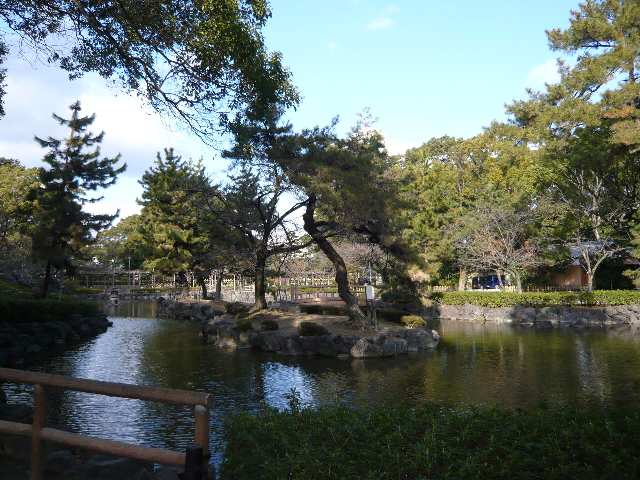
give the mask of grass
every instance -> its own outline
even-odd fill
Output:
[[[264,479],[344,480],[387,479],[493,479],[523,480],[544,479],[640,479],[640,457],[638,451],[639,411],[615,411],[600,409],[553,408],[528,411],[491,408],[453,408],[431,405],[414,408],[398,406],[379,408],[354,409],[338,406],[303,410],[294,396],[290,412],[267,410],[256,416],[244,414],[233,417],[226,425],[227,447],[220,478],[224,480],[257,478]]]

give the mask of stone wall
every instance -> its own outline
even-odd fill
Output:
[[[63,320],[32,322],[27,321],[17,322],[11,322],[0,320],[0,366],[17,367],[19,368],[29,363],[33,363],[43,356],[53,352],[63,350],[68,346],[78,342],[95,336],[106,331],[111,323],[104,314],[82,315],[73,314]]]
[[[564,327],[585,328],[600,327],[636,323],[640,323],[640,305],[604,306],[600,307],[574,306],[534,307],[512,307],[492,308],[466,304],[468,305],[438,305],[427,308],[421,313],[428,318],[434,318],[476,321],[505,322],[524,326],[547,327]]]

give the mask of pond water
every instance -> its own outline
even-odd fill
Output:
[[[437,351],[398,358],[362,361],[315,358],[289,358],[251,351],[223,352],[200,342],[197,325],[155,318],[155,306],[151,303],[122,303],[112,315],[113,327],[95,339],[48,360],[31,369],[79,377],[211,392],[214,396],[212,449],[215,464],[222,460],[222,424],[229,415],[242,411],[255,412],[264,405],[286,409],[288,393],[295,388],[304,404],[313,405],[341,402],[356,406],[400,402],[418,403],[430,401],[452,404],[479,404],[526,408],[542,403],[640,405],[640,335],[629,328],[605,332],[540,331],[516,329],[506,325],[442,322],[436,325],[443,339]],[[153,446],[182,449],[191,443],[193,432],[193,413],[187,408],[66,391],[51,400],[47,425],[67,430]],[[11,396],[30,398],[30,392],[24,387],[6,386]]]

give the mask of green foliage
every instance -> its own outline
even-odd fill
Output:
[[[70,120],[54,115],[56,121],[69,129],[69,135],[64,141],[50,137],[46,139],[35,138],[43,148],[49,149],[43,160],[49,166],[39,170],[40,187],[31,191],[31,198],[34,202],[34,227],[31,233],[33,254],[47,263],[47,268],[43,289],[43,297],[47,294],[51,266],[58,268],[69,267],[72,256],[78,254],[85,245],[92,242],[94,234],[110,225],[117,215],[99,215],[91,214],[83,210],[83,205],[100,200],[87,195],[90,192],[109,187],[115,183],[117,176],[125,170],[126,165],[116,166],[120,159],[119,155],[113,158],[100,158],[100,145],[103,139],[104,133],[95,136],[88,130],[96,116],[80,117],[81,105],[77,102],[70,106],[72,113]]]
[[[624,290],[603,290],[605,291],[579,292],[528,292],[524,293],[506,292],[474,292],[468,291],[454,292],[432,293],[428,296],[434,303],[446,305],[461,305],[468,304],[486,307],[514,307],[518,306],[533,307],[556,306],[612,306],[619,305],[640,304],[640,291]]]
[[[298,332],[300,336],[319,336],[326,335],[330,332],[323,326],[312,322],[305,321],[300,323],[298,327]]]
[[[96,259],[101,265],[111,268],[114,264],[121,268],[130,269],[141,269],[145,260],[152,255],[151,249],[144,239],[141,232],[142,220],[141,215],[131,215],[119,221],[116,225],[98,233],[95,243],[87,249],[86,255]]]
[[[640,427],[640,413],[636,410],[609,410],[565,408],[537,409],[532,411],[461,407],[454,408],[427,405],[415,408],[397,406],[357,409],[342,407],[326,407],[315,410],[297,407],[290,412],[266,411],[257,415],[244,414],[233,417],[226,424],[227,447],[220,474],[223,480],[244,478],[277,479],[289,478],[310,480],[401,479],[469,479],[516,480],[581,478],[603,480],[636,479],[640,471],[640,460],[635,454],[637,447],[637,432]]]
[[[29,198],[29,192],[38,187],[38,171],[34,168],[24,168],[18,161],[4,159],[0,159],[0,250],[7,250],[24,243],[23,235],[29,231],[30,227],[29,217],[33,204]]]
[[[83,302],[66,299],[61,300],[47,299],[22,298],[14,295],[8,296],[0,293],[0,317],[3,321],[10,322],[36,322],[65,321],[72,315],[95,315],[101,312],[100,305],[92,302]]]
[[[416,315],[405,315],[400,318],[400,323],[409,328],[416,328],[425,327],[427,324],[424,318]]]
[[[258,113],[271,104],[295,105],[299,97],[290,83],[289,72],[282,66],[280,54],[267,51],[261,31],[271,13],[267,0],[227,0],[217,1],[149,0],[142,3],[136,0],[108,0],[84,4],[69,0],[13,0],[2,3],[1,16],[6,27],[0,40],[10,31],[40,50],[50,63],[57,64],[74,79],[92,71],[140,95],[157,111],[171,115],[202,137],[213,135],[223,127],[232,113],[250,105],[252,110]],[[1,48],[0,59],[5,50]]]

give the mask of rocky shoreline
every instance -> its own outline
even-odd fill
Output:
[[[438,332],[425,328],[406,328],[402,326],[385,323],[380,329],[363,331],[353,327],[343,316],[337,316],[302,314],[296,311],[272,310],[242,319],[238,319],[238,313],[247,308],[238,304],[217,304],[210,302],[180,302],[165,300],[159,303],[159,316],[181,320],[198,322],[202,325],[201,332],[204,341],[224,349],[254,349],[289,356],[316,356],[347,358],[373,358],[388,357],[436,349],[440,339]]]
[[[467,304],[463,305],[436,305],[427,308],[420,312],[426,318],[439,319],[507,323],[511,323],[516,326],[540,328],[603,328],[640,323],[640,305],[599,306],[564,306],[542,307],[485,307],[474,305]]]
[[[91,314],[73,314],[63,320],[42,321],[34,322],[29,321],[11,322],[0,320],[0,366],[20,368],[39,359],[43,356],[56,351],[61,351],[74,344],[105,332],[112,324],[104,313],[95,313]]]

